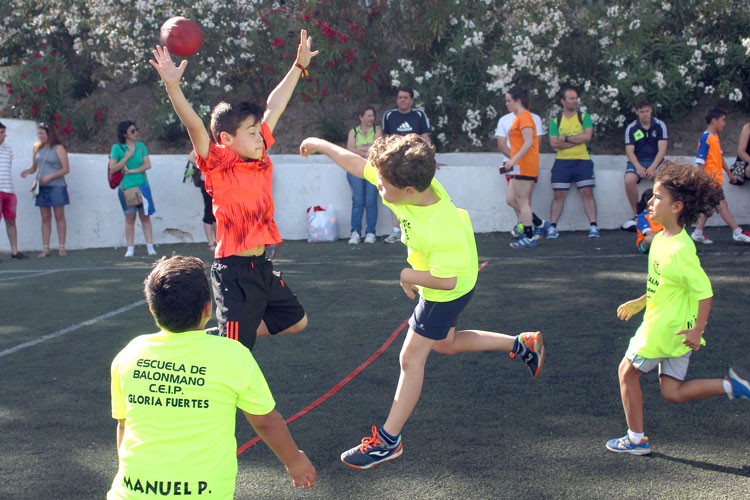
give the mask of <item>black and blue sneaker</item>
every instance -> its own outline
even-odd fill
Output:
[[[731,383],[732,393],[727,396],[731,399],[750,399],[750,372],[744,368],[738,367],[731,367],[725,379]]]
[[[541,372],[545,356],[544,342],[541,332],[525,332],[516,336],[513,348],[509,355],[512,358],[519,357],[527,366],[533,378],[538,378]]]
[[[341,454],[340,460],[347,466],[355,469],[364,470],[371,468],[379,464],[399,457],[403,452],[401,435],[399,435],[395,444],[391,445],[387,444],[379,435],[377,426],[372,426],[372,436],[367,436],[361,439],[361,444]]]

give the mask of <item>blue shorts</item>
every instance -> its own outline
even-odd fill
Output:
[[[630,174],[636,175],[638,178],[638,183],[640,182],[641,178],[637,173],[635,166],[629,161],[627,161],[625,175]],[[652,164],[654,159],[640,159],[639,157],[638,162],[645,168],[649,168]]]
[[[572,183],[575,183],[577,188],[591,188],[595,187],[594,165],[592,160],[572,160],[556,159],[551,170],[551,182],[553,190],[569,190]]]
[[[149,184],[144,184],[139,186],[143,199],[143,203],[140,205],[131,207],[127,206],[122,188],[117,190],[119,201],[124,214],[134,214],[138,212],[143,215],[151,215],[155,213],[155,208]]]
[[[39,193],[35,200],[35,206],[40,207],[55,207],[67,205],[70,203],[67,189],[67,186],[52,185],[54,186],[40,186]]]
[[[459,315],[470,301],[474,290],[471,291],[460,297],[448,302],[436,302],[428,301],[420,297],[419,301],[408,323],[411,329],[423,337],[433,340],[442,340],[446,338],[450,329],[455,326]]]

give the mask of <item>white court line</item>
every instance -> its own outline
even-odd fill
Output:
[[[20,276],[16,276],[5,278],[0,278],[0,282],[14,280],[32,278],[52,274],[59,272],[59,270],[46,270],[48,271],[36,272],[27,272],[30,274],[24,274]]]
[[[84,327],[92,325],[130,310],[145,304],[146,299],[139,301],[85,321],[37,338],[33,340],[20,344],[0,352],[0,358],[33,346],[43,342],[72,332]]]

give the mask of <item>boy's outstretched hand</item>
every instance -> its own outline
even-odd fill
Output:
[[[187,65],[187,59],[183,59],[178,67],[173,61],[167,47],[157,45],[153,51],[154,59],[148,61],[157,71],[165,84],[168,85],[178,83],[182,76]]]
[[[300,34],[300,42],[298,46],[296,61],[305,68],[307,68],[312,58],[320,53],[318,50],[314,51],[311,50],[312,38],[307,35],[307,31],[305,29],[301,29]]]
[[[313,137],[309,137],[304,139],[300,145],[300,155],[306,158],[312,154],[318,153],[321,150],[319,149],[322,143],[321,139]]]
[[[632,318],[632,316],[636,314],[643,309],[646,305],[646,297],[645,295],[639,298],[631,300],[618,306],[617,311],[617,317],[622,320],[626,321]]]
[[[294,488],[301,488],[305,489],[314,487],[317,473],[314,467],[303,451],[299,450],[298,455],[292,462],[286,466],[287,471],[292,479]]]

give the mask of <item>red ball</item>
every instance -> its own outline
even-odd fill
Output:
[[[204,37],[201,27],[195,22],[182,16],[177,16],[171,18],[164,23],[160,30],[160,40],[162,45],[166,45],[171,53],[180,57],[188,57],[194,55],[201,48]]]

